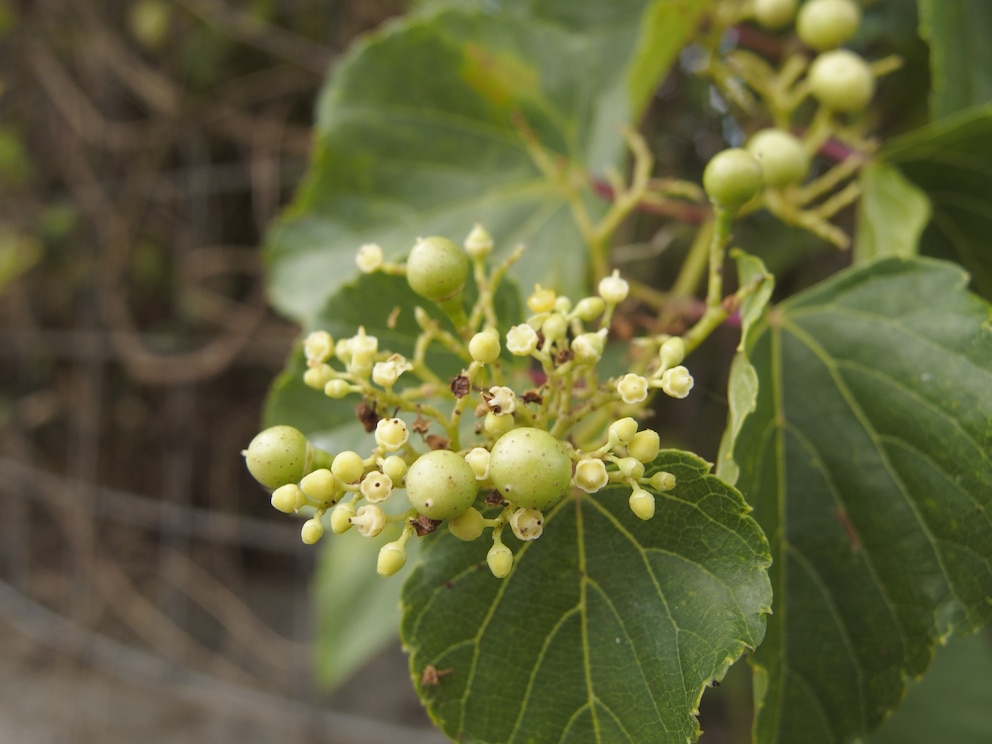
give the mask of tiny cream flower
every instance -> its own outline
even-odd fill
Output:
[[[687,397],[695,382],[686,367],[680,365],[667,370],[663,374],[661,378],[661,389],[668,395],[672,397],[681,399]]]
[[[541,511],[529,508],[517,508],[510,517],[509,523],[514,534],[519,539],[525,541],[534,540],[540,537],[543,533],[544,516]]]
[[[371,273],[377,271],[382,265],[384,261],[384,256],[381,248],[378,244],[368,243],[361,246],[358,250],[356,257],[356,263],[359,269],[364,273]]]
[[[571,344],[571,349],[574,355],[574,359],[577,364],[586,365],[595,365],[600,361],[605,347],[605,337],[607,333],[606,328],[596,333],[584,333],[579,335],[574,338]]]
[[[393,354],[390,358],[383,362],[378,362],[374,364],[372,371],[372,378],[375,383],[385,388],[389,388],[393,386],[401,374],[413,368],[412,364],[404,357],[399,354]]]
[[[356,515],[350,518],[350,522],[358,531],[363,537],[375,537],[380,534],[385,525],[385,515],[381,509],[375,505],[364,505],[358,509]]]
[[[393,485],[392,479],[384,473],[377,471],[370,471],[362,480],[360,486],[360,490],[365,499],[370,503],[379,503],[388,499],[392,491]]]
[[[642,376],[631,373],[627,373],[617,383],[617,390],[624,403],[631,404],[635,404],[644,401],[647,397],[649,384],[647,379]]]
[[[506,347],[513,355],[520,356],[527,356],[531,354],[536,350],[538,342],[538,335],[535,329],[526,324],[522,324],[511,327],[506,335]]]
[[[494,386],[489,388],[486,398],[486,402],[490,411],[499,415],[512,414],[516,408],[516,397],[514,392],[511,388],[504,386]]]
[[[609,479],[605,465],[602,460],[591,458],[583,458],[577,463],[573,477],[573,481],[576,486],[587,493],[595,493],[606,485]]]

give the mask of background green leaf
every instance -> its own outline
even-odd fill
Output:
[[[496,237],[498,254],[524,242],[532,247],[513,271],[530,287],[537,281],[565,293],[581,295],[586,285],[586,248],[572,218],[567,198],[568,183],[551,181],[540,172],[526,146],[521,121],[554,161],[598,175],[622,163],[624,148],[619,126],[632,120],[685,39],[704,0],[664,1],[645,16],[648,0],[604,4],[547,3],[509,4],[507,8],[442,8],[439,12],[410,16],[369,37],[340,62],[323,93],[318,108],[317,139],[311,168],[295,201],[269,233],[267,247],[272,302],[283,312],[308,325],[317,311],[354,272],[352,257],[359,244],[375,240],[393,258],[404,256],[418,235],[443,234],[459,241],[478,220]],[[588,206],[595,216],[604,205],[590,199]]]
[[[860,263],[887,256],[911,257],[918,254],[921,233],[929,220],[931,212],[930,204],[925,194],[905,178],[898,169],[885,163],[870,163],[858,174],[863,197],[858,203],[857,229],[854,244],[855,263]]]
[[[694,717],[702,690],[748,648],[760,643],[771,596],[767,578],[768,546],[739,493],[708,473],[710,466],[691,454],[671,450],[662,452],[648,471],[663,469],[677,475],[677,489],[657,497],[657,515],[647,523],[635,518],[627,506],[628,489],[611,486],[592,497],[568,498],[547,515],[544,536],[523,545],[512,542],[517,558],[511,575],[500,582],[485,567],[488,540],[463,543],[444,531],[424,539],[422,561],[404,587],[402,637],[410,652],[413,678],[435,722],[457,741],[511,744],[526,742],[679,743],[695,739],[699,725]],[[428,665],[450,672],[435,686],[423,685],[420,675]]]
[[[882,155],[886,161],[897,166],[902,173],[925,192],[932,205],[932,218],[921,239],[921,251],[926,254],[959,262],[972,274],[974,289],[987,298],[992,298],[992,252],[989,242],[992,228],[992,105],[969,110],[893,140],[884,148]]]
[[[772,542],[775,607],[764,643],[756,655],[757,742],[838,742],[875,728],[903,696],[907,678],[924,673],[937,638],[980,627],[992,617],[992,338],[989,306],[964,289],[967,277],[957,266],[931,260],[888,259],[840,274],[768,312],[764,328],[755,335],[748,351],[762,381],[755,413],[745,421],[734,453],[742,472],[738,484]]]
[[[931,55],[931,115],[933,119],[940,119],[976,105],[992,102],[992,46],[988,43],[992,33],[992,4],[984,0],[919,0],[920,22],[920,35],[929,42]]]

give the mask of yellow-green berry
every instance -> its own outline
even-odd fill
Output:
[[[489,475],[494,485],[504,498],[516,505],[544,511],[557,503],[567,491],[571,478],[571,460],[562,443],[546,431],[532,427],[521,427],[507,432],[494,443],[490,453]]]
[[[874,93],[875,84],[874,77],[868,64],[858,55],[845,49],[838,49],[820,54],[809,68],[808,79],[810,88],[815,98],[825,107],[838,112],[853,113],[865,110]]]
[[[851,39],[856,33],[860,24],[861,14],[859,6],[852,0],[807,0],[800,9],[796,18],[796,32],[803,43],[818,51],[824,51],[836,48]]]
[[[308,468],[311,455],[309,442],[303,433],[294,427],[281,425],[268,428],[256,435],[243,453],[250,473],[262,485],[273,490],[288,483],[298,483]]]
[[[794,184],[799,184],[806,178],[810,165],[810,159],[801,142],[789,132],[781,129],[771,128],[757,131],[747,143],[746,149],[757,158],[761,168],[765,185],[775,188],[781,188]],[[682,359],[678,359],[671,364],[678,364]]]
[[[790,23],[795,16],[796,10],[796,0],[754,0],[753,9],[755,20],[764,27],[771,30],[776,30],[784,27]]]
[[[406,475],[406,492],[411,505],[421,514],[431,519],[451,519],[467,511],[476,498],[478,487],[475,473],[463,457],[449,450],[433,450],[419,457],[409,468]]]
[[[406,273],[409,286],[420,296],[438,303],[444,302],[458,297],[464,287],[468,274],[469,266],[467,254],[449,239],[437,235],[418,240],[414,246],[407,261]]]
[[[729,210],[734,210],[744,205],[759,193],[763,184],[761,166],[753,155],[741,148],[732,148],[721,151],[711,158],[704,170],[703,177],[703,186],[712,203]]]

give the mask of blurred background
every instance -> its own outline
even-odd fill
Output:
[[[298,330],[266,308],[260,247],[265,227],[290,197],[306,166],[313,102],[326,73],[350,40],[404,9],[402,0],[22,0],[0,0],[0,688],[0,742],[307,742],[438,742],[410,686],[406,661],[396,646],[332,694],[317,688],[312,667],[313,616],[309,592],[316,552],[300,543],[297,525],[269,508],[267,495],[248,476],[239,453],[257,431],[267,387],[281,368]]]

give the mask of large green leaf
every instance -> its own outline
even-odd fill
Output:
[[[478,220],[496,237],[499,253],[523,242],[530,248],[514,270],[530,286],[537,281],[568,294],[583,295],[586,284],[586,248],[572,218],[567,196],[578,172],[602,173],[620,165],[624,153],[620,125],[632,121],[686,39],[705,0],[630,1],[589,5],[560,1],[455,8],[408,17],[367,38],[339,63],[320,99],[315,149],[311,169],[294,203],[270,231],[267,242],[271,297],[277,308],[307,324],[339,286],[354,275],[352,256],[360,243],[377,241],[391,257],[403,257],[417,236],[438,233],[460,240]],[[526,145],[524,130],[530,132],[557,167],[580,169],[567,178],[551,179],[541,173]],[[595,216],[604,206],[587,198],[589,208]]]
[[[755,412],[745,421],[734,452],[741,471],[738,484],[772,542],[775,608],[765,641],[756,654],[757,742],[840,742],[876,727],[903,696],[907,678],[924,673],[938,638],[980,627],[992,617],[992,334],[989,305],[965,290],[967,277],[958,267],[928,259],[904,260],[891,258],[845,272],[771,310],[747,349],[762,381]]]
[[[921,239],[921,249],[926,254],[958,261],[972,273],[975,290],[992,299],[992,249],[988,240],[992,232],[992,105],[968,110],[892,141],[883,150],[884,160],[898,166],[899,170],[926,193],[932,205],[932,218]]]
[[[404,587],[402,637],[410,652],[413,677],[434,721],[456,741],[518,744],[522,742],[679,743],[695,740],[699,728],[694,715],[704,688],[719,677],[743,651],[760,643],[770,600],[767,544],[739,493],[708,473],[710,466],[688,452],[664,451],[648,470],[666,469],[678,478],[675,490],[657,497],[657,516],[645,523],[629,512],[626,489],[613,486],[593,496],[570,497],[548,514],[542,538],[522,545],[514,542],[516,561],[510,577],[497,581],[485,567],[486,540],[463,544],[445,531],[424,539],[422,560]],[[444,673],[435,685],[425,684],[421,674],[429,665]]]
[[[920,27],[921,35],[930,43],[931,57],[931,114],[934,119],[940,119],[976,105],[992,102],[992,46],[988,43],[992,32],[992,4],[985,0],[919,0],[921,21]]]

